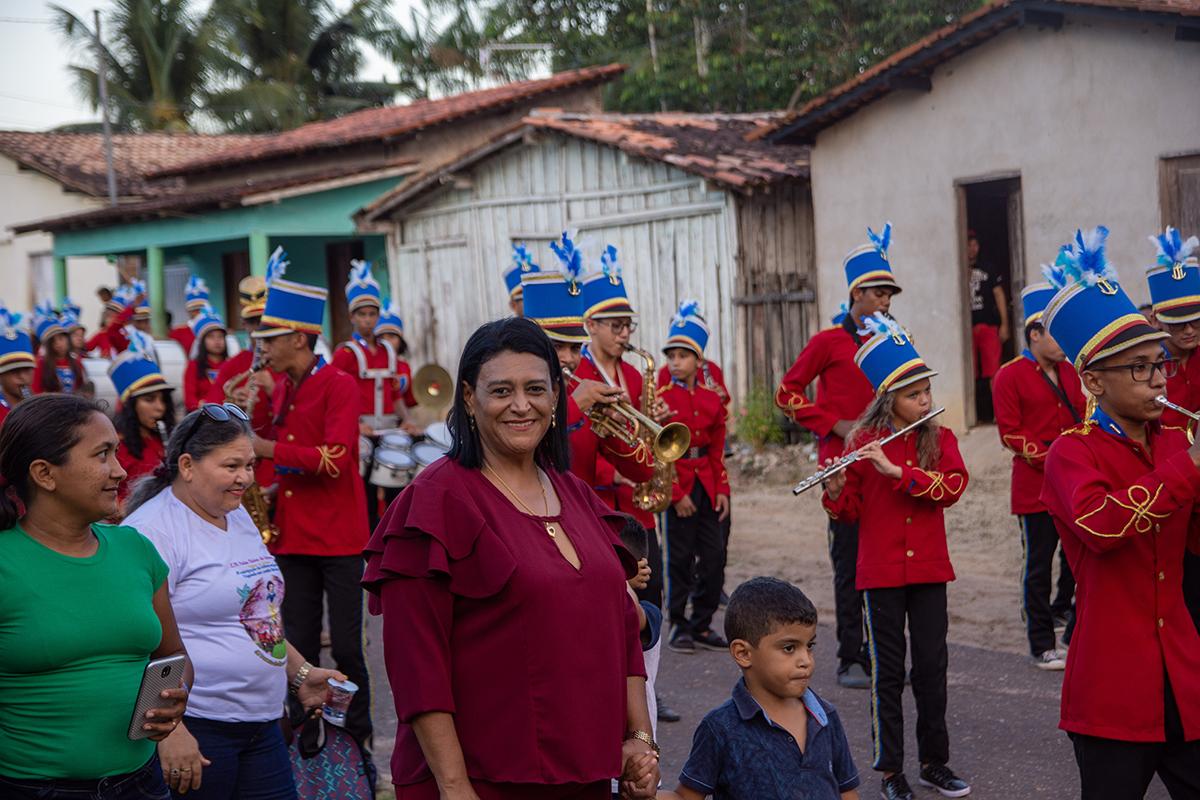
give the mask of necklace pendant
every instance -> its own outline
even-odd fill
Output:
[[[546,531],[550,538],[555,539],[557,533],[557,529],[555,524],[551,522],[544,523]]]

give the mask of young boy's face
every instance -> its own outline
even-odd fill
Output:
[[[673,378],[685,382],[691,380],[698,370],[699,359],[693,351],[685,348],[671,348],[666,353],[670,373]]]
[[[371,305],[366,305],[355,309],[351,314],[351,319],[357,333],[365,338],[370,338],[379,319],[379,309]]]
[[[791,623],[776,627],[755,646],[744,640],[738,639],[731,643],[731,653],[738,664],[744,671],[747,682],[781,699],[791,699],[800,698],[808,687],[814,668],[814,651],[817,626],[798,623]]]
[[[1147,342],[1105,359],[1091,368],[1086,368],[1081,374],[1085,388],[1094,396],[1109,413],[1125,419],[1143,422],[1154,420],[1161,416],[1163,408],[1153,399],[1165,391],[1166,379],[1161,370],[1149,366],[1164,359],[1165,355],[1159,342]]]

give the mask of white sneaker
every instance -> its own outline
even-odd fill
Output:
[[[1065,660],[1064,655],[1057,650],[1049,650],[1042,653],[1040,656],[1034,657],[1034,664],[1039,669],[1047,671],[1061,671],[1065,669]]]

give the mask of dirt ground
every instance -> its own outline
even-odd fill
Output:
[[[1020,615],[1019,578],[1022,558],[1019,528],[1009,510],[1010,456],[1001,448],[995,426],[981,426],[959,435],[959,446],[970,473],[970,482],[964,497],[945,514],[950,552],[957,579],[949,585],[950,642],[1022,654],[1028,650]],[[752,576],[773,575],[800,585],[817,605],[822,621],[833,623],[832,573],[827,549],[827,518],[821,507],[819,488],[794,498],[789,487],[816,469],[808,460],[793,466],[781,466],[758,476],[732,474],[734,521],[729,550],[726,586],[731,587]],[[798,457],[803,457],[800,448],[791,448]]]

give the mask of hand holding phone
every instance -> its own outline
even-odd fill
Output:
[[[180,654],[150,661],[145,668],[127,735],[130,740],[149,739],[160,742],[177,727],[186,707],[187,691],[182,685],[187,656]]]

